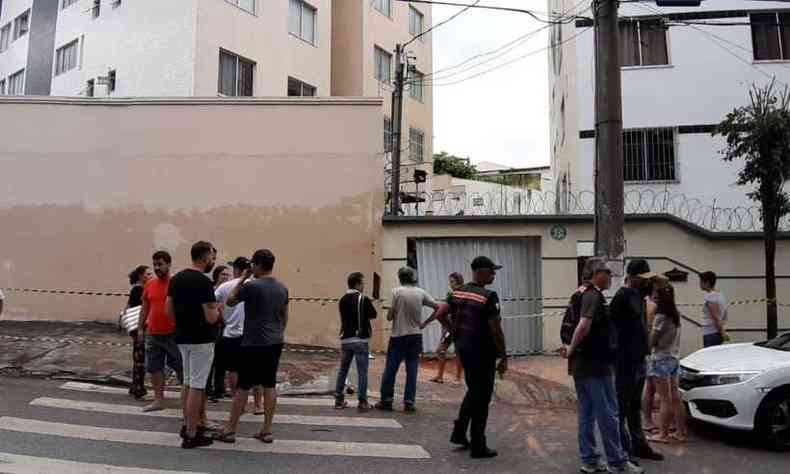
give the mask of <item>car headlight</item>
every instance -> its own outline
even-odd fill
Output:
[[[760,375],[760,372],[740,372],[738,373],[714,374],[707,374],[702,376],[700,381],[699,386],[713,386],[737,384],[747,382]]]

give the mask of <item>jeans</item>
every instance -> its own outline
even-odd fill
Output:
[[[419,357],[422,351],[422,335],[408,335],[406,336],[391,337],[389,343],[385,370],[382,377],[381,388],[381,398],[382,402],[392,402],[394,398],[394,387],[397,374],[401,363],[405,360],[406,370],[406,379],[404,399],[404,403],[415,404],[416,394],[417,377],[419,365]]]
[[[619,427],[617,397],[616,399],[614,377],[605,377],[574,377],[578,402],[578,421],[579,427],[578,440],[582,464],[595,464],[599,462],[600,458],[595,439],[595,427],[597,423],[601,435],[609,466],[617,468],[627,463],[627,458],[623,450]]]
[[[482,449],[486,447],[485,431],[489,412],[489,407],[494,389],[496,369],[496,355],[494,351],[467,347],[458,347],[457,350],[464,368],[467,391],[462,403],[454,428],[465,433],[471,423],[471,444],[473,449]]]
[[[723,344],[723,339],[720,333],[716,333],[703,336],[703,344],[705,348],[714,346],[718,346]]]
[[[360,402],[367,401],[368,369],[369,363],[369,344],[366,342],[356,342],[358,343],[341,344],[341,363],[337,378],[335,395],[337,400],[343,400],[345,384],[348,375],[352,360],[356,359],[356,363],[358,378],[358,398]]]
[[[635,452],[644,451],[650,449],[642,428],[641,411],[641,401],[645,383],[645,374],[643,368],[627,373],[618,373],[616,377],[616,386],[619,411],[619,423],[623,449],[625,453],[633,456]]]

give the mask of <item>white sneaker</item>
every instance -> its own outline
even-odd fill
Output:
[[[591,474],[603,472],[607,472],[608,469],[606,464],[599,460],[597,464],[583,464],[580,468],[580,472],[587,474]]]
[[[609,473],[616,473],[639,474],[644,474],[645,470],[629,461],[623,465],[616,468],[611,466],[607,469]]]

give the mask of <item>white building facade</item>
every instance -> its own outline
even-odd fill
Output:
[[[775,78],[779,89],[790,83],[790,36],[783,32],[782,24],[790,24],[790,4],[785,2],[726,0],[705,0],[699,8],[659,8],[652,2],[625,3],[620,6],[624,141],[624,171],[627,210],[659,211],[661,206],[686,208],[684,212],[706,212],[714,216],[719,208],[748,208],[756,205],[745,196],[749,189],[735,185],[741,163],[724,163],[721,152],[727,143],[711,134],[729,111],[748,103],[751,84],[763,86]],[[563,203],[589,200],[594,186],[595,133],[594,38],[591,21],[581,18],[565,25],[555,25],[551,34],[550,69],[552,165],[557,194],[574,196]],[[551,12],[576,13],[581,17],[591,17],[590,11],[574,10],[575,0],[550,0]]]

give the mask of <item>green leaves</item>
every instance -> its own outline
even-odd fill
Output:
[[[465,179],[474,179],[477,174],[477,170],[474,165],[471,165],[468,158],[462,158],[442,152],[434,155],[433,171],[435,175],[450,175],[456,178]]]

